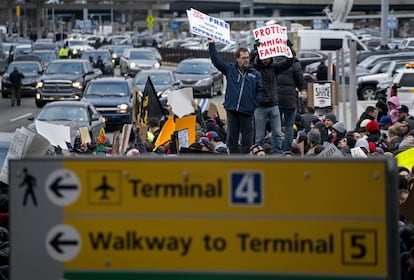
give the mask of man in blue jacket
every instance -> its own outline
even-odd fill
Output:
[[[254,112],[260,98],[262,91],[262,81],[261,74],[250,65],[250,54],[248,48],[239,48],[236,52],[236,63],[225,63],[218,55],[213,39],[208,39],[209,45],[209,52],[212,62],[218,70],[222,72],[226,77],[227,83],[224,105],[227,115],[227,143],[231,154],[238,153],[249,153],[249,149],[253,142],[254,127],[253,126],[253,118]],[[241,147],[239,147],[239,135],[241,135]]]

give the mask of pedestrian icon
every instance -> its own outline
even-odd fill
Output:
[[[29,197],[30,197],[34,206],[37,206],[37,202],[35,194],[34,189],[37,185],[36,182],[36,178],[30,174],[28,172],[27,168],[23,168],[23,179],[19,185],[21,187],[22,187],[26,186],[23,199],[23,206],[26,206],[28,202]]]
[[[99,186],[95,188],[95,192],[97,192],[101,191],[102,193],[101,197],[100,195],[100,200],[108,200],[110,199],[108,195],[107,194],[108,191],[114,192],[115,190],[115,189],[107,184],[107,179],[105,175],[102,178],[102,185]]]

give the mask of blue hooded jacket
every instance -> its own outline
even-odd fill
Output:
[[[224,109],[239,112],[249,115],[253,115],[261,96],[262,92],[262,78],[260,72],[259,72],[251,66],[247,69],[243,71],[238,67],[237,63],[226,63],[219,57],[214,43],[209,43],[209,52],[212,62],[218,70],[222,72],[226,76],[227,84],[224,105]]]

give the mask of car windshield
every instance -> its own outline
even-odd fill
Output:
[[[103,61],[105,62],[110,60],[110,54],[109,56],[108,52],[84,52],[81,58],[86,59],[90,59],[91,56],[94,61],[97,61],[98,56],[100,56],[102,60]]]
[[[34,63],[29,64],[29,63],[27,64],[18,64],[20,65],[10,64],[10,65],[7,70],[7,71],[9,74],[14,70],[14,66],[17,66],[18,70],[24,74],[35,73],[36,73],[41,69],[39,69],[37,64],[32,64]]]
[[[82,68],[82,64],[80,63],[50,63],[46,71],[46,74],[74,74],[78,75],[83,73]]]
[[[49,107],[46,107],[42,109],[37,118],[37,120],[42,121],[74,121],[72,120],[87,121],[88,117],[87,110],[82,107],[74,106],[53,106]]]
[[[176,72],[182,74],[209,74],[211,73],[211,69],[210,65],[206,64],[198,63],[183,63],[179,65],[178,66]]]
[[[134,59],[149,60],[154,60],[154,56],[153,56],[152,52],[147,52],[135,51],[131,51],[130,55],[130,59]]]
[[[54,60],[55,58],[56,60],[56,56],[55,56],[51,53],[35,53],[37,54],[41,57],[43,62],[50,62]]]
[[[167,85],[172,83],[171,77],[170,75],[166,73],[153,74],[147,75],[149,74],[140,74],[142,73],[138,74],[135,80],[135,84],[143,85],[147,83],[146,82],[148,77],[149,76],[151,80],[154,85]]]
[[[114,97],[120,96],[118,97],[128,96],[128,87],[126,83],[116,83],[110,82],[106,83],[102,82],[97,82],[95,83],[90,83],[85,93],[84,92],[84,96],[94,96],[92,95],[101,96],[116,96]]]

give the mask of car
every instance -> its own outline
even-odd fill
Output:
[[[33,50],[32,53],[37,55],[40,56],[44,69],[45,70],[46,70],[49,63],[56,59],[57,59],[57,55],[55,51],[53,50]]]
[[[111,54],[112,60],[112,61],[114,64],[114,66],[118,66],[119,64],[120,58],[122,55],[125,48],[131,48],[131,46],[123,45],[104,45],[100,47],[99,46],[98,50],[109,50]]]
[[[148,77],[150,77],[154,87],[155,91],[156,91],[162,106],[165,107],[167,106],[167,98],[168,90],[172,89],[176,89],[181,87],[181,82],[176,79],[175,75],[173,70],[162,69],[154,70],[142,70],[136,75],[134,79],[134,83],[138,88],[141,93],[144,91],[145,87]]]
[[[50,63],[37,85],[37,90],[35,98],[35,102],[38,107],[43,107],[48,102],[59,100],[81,100],[83,93],[83,91],[88,83],[95,78],[101,76],[102,74],[101,70],[92,68],[92,67],[89,61],[84,59],[56,59]]]
[[[111,130],[119,129],[125,124],[131,123],[132,119],[132,99],[134,92],[138,95],[138,91],[131,78],[117,77],[103,77],[91,81],[85,89],[82,100],[93,104],[105,119],[107,128]]]
[[[384,88],[384,84],[387,89],[392,83],[393,76],[401,69],[405,68],[405,64],[410,60],[390,60],[388,61],[383,61],[375,65],[370,71],[371,74],[367,75],[360,76],[357,80],[357,95],[359,100],[372,100],[376,99],[380,96],[386,96],[386,92],[377,89]]]
[[[390,89],[390,90],[393,88],[397,90],[394,93],[390,92],[390,95],[396,94],[398,97],[400,101],[411,103],[414,103],[414,64],[407,64],[405,69],[400,69],[393,79],[393,85]]]
[[[43,72],[43,67],[39,62],[35,61],[14,61],[10,63],[5,73],[2,78],[2,97],[5,98],[9,97],[11,94],[11,83],[9,79],[9,75],[14,69],[16,66],[24,76],[22,80],[21,95],[22,97],[27,96],[34,96],[36,92],[36,87],[38,83],[41,79]]]
[[[160,64],[156,56],[152,50],[148,50],[140,48],[125,48],[122,55],[120,58],[120,71],[121,75],[125,75],[134,76],[140,71],[146,69],[151,69],[155,68],[156,69],[160,68]]]
[[[147,35],[138,35],[133,37],[132,38],[132,43],[133,47],[137,48],[142,47],[155,47],[158,45],[156,39],[151,37]]]
[[[299,51],[298,58],[300,63],[302,67],[302,69],[305,69],[307,65],[314,63],[323,61],[327,61],[328,57],[329,56],[325,53],[320,51],[302,50],[304,51]]]
[[[224,81],[223,75],[212,63],[210,59],[206,58],[189,58],[181,61],[177,66],[175,73],[177,79],[181,82],[183,87],[192,87],[194,97],[209,97],[211,98],[216,95],[221,95],[223,91],[223,87]]]
[[[80,58],[82,54],[83,51],[88,50],[92,50],[96,49],[94,48],[87,43],[87,41],[83,40],[78,40],[72,39],[70,40],[65,40],[64,44],[66,44],[68,48],[69,52],[69,57],[72,58]]]
[[[81,142],[79,128],[83,127],[87,127],[93,144],[100,134],[101,128],[105,128],[105,122],[103,117],[96,109],[93,105],[85,101],[57,101],[49,103],[43,107],[36,117],[30,118],[28,119],[34,121],[28,125],[28,129],[36,132],[35,120],[46,122],[58,125],[63,125],[73,121],[74,127],[77,131],[75,139],[75,148],[79,146]]]
[[[100,56],[102,60],[104,66],[102,70],[103,74],[114,75],[114,63],[113,63],[111,54],[109,50],[86,50],[82,53],[81,58],[84,59],[88,59],[90,62],[92,58],[94,69],[95,68],[99,68],[96,63],[98,58],[98,56]]]

